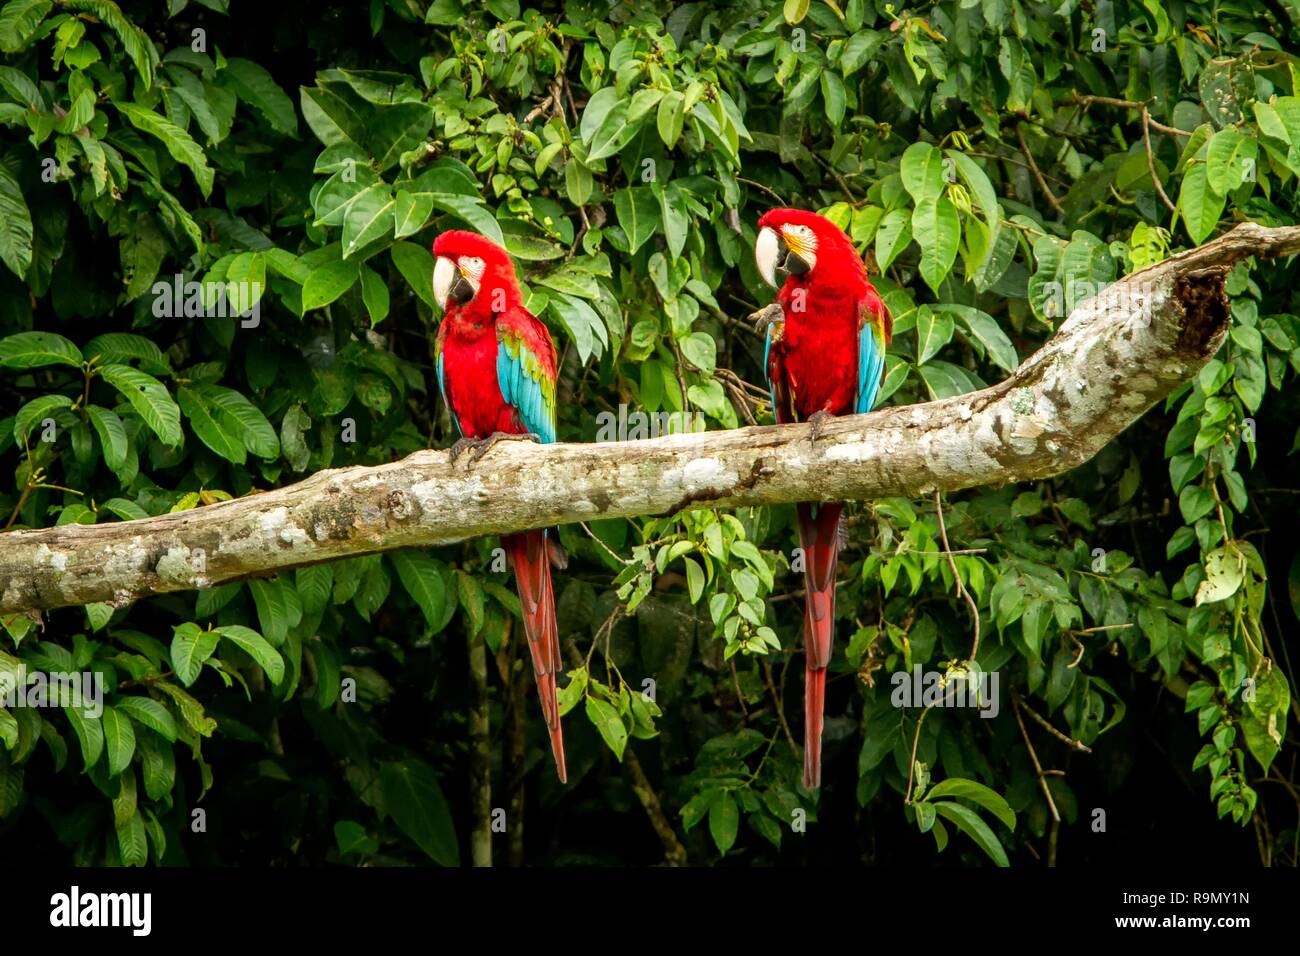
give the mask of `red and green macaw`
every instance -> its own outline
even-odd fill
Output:
[[[435,358],[439,388],[462,437],[452,446],[452,461],[469,448],[471,463],[480,458],[497,442],[504,439],[529,439],[551,444],[556,441],[557,354],[547,327],[524,308],[514,266],[507,251],[483,236],[468,231],[448,231],[434,241],[433,293],[444,314],[436,339]],[[538,691],[560,781],[567,779],[556,683],[562,665],[550,569],[552,560],[563,567],[562,552],[544,529],[503,536],[502,543],[514,568]]]
[[[764,363],[777,422],[812,421],[814,440],[827,417],[870,412],[881,384],[886,348],[892,337],[892,317],[869,280],[864,264],[846,235],[825,217],[804,210],[777,208],[760,217],[755,249],[756,265],[763,279],[775,288],[778,276],[785,277],[778,293],[776,318],[768,320]],[[800,543],[804,553],[806,597],[805,628],[806,665],[804,787],[820,787],[821,742],[826,674],[831,658],[834,627],[835,581],[843,503],[802,504],[797,505]]]

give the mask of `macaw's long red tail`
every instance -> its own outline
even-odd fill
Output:
[[[502,542],[511,557],[521,601],[525,633],[532,658],[540,702],[549,733],[559,779],[563,783],[567,781],[564,747],[557,698],[557,673],[562,669],[548,551],[545,532],[538,530],[503,537]]]
[[[839,503],[815,504],[797,504],[800,542],[804,553],[806,598],[805,629],[805,648],[806,664],[804,786],[812,790],[821,786],[821,743],[827,668],[831,660],[834,626],[836,569],[839,547],[838,532],[844,505]]]

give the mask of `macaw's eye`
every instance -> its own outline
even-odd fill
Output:
[[[482,258],[474,256],[464,256],[459,259],[459,265],[463,274],[477,285],[479,280],[482,278],[485,268],[485,263]]]

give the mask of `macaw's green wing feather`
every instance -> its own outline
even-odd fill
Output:
[[[499,387],[506,402],[515,408],[524,427],[546,443],[556,442],[556,388],[554,356],[543,356],[539,350],[550,342],[529,342],[527,333],[516,324],[499,321],[498,326],[497,374]]]
[[[885,357],[885,336],[882,318],[864,303],[860,309],[858,343],[858,378],[854,411],[859,414],[866,413],[873,408],[881,383]]]

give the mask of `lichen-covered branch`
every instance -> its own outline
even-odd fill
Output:
[[[755,427],[619,443],[539,445],[515,442],[499,444],[477,463],[451,462],[445,451],[424,451],[387,465],[326,470],[294,485],[177,514],[95,526],[73,525],[0,534],[0,613],[102,602],[121,605],[150,594],[197,588],[313,563],[403,547],[441,545],[477,536],[598,518],[673,513],[684,508],[907,496],[1050,477],[1086,461],[1150,407],[1198,371],[1219,348],[1230,324],[1223,277],[1234,263],[1249,256],[1276,257],[1300,252],[1300,227],[1270,228],[1245,223],[1213,242],[1127,277],[1076,307],[1054,337],[1005,381],[972,394],[833,420],[814,445],[807,425]]]

